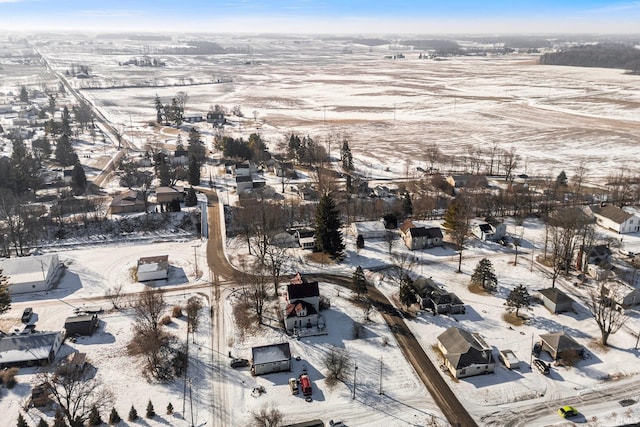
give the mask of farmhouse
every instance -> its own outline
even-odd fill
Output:
[[[298,273],[287,286],[282,302],[282,310],[285,329],[290,334],[297,334],[307,329],[318,326],[319,322],[319,300],[320,296],[318,282],[308,282]]]
[[[546,334],[540,335],[541,343],[541,349],[548,352],[553,359],[558,364],[567,364],[571,365],[578,358],[583,358],[584,354],[584,348],[572,338],[564,332],[560,332],[556,333]]]
[[[1,279],[2,283],[7,285],[9,291],[12,295],[32,292],[45,291],[49,289],[56,277],[60,264],[57,254],[44,255],[5,259],[0,267],[1,269]]]
[[[461,378],[493,372],[495,367],[495,363],[492,354],[492,349],[478,333],[470,333],[460,328],[452,327],[447,330],[438,336],[438,346],[445,358],[445,364],[452,375],[456,378]]]
[[[504,238],[506,234],[506,225],[502,222],[492,217],[488,217],[482,222],[477,223],[471,227],[471,231],[478,239],[486,241],[498,241]]]
[[[543,304],[550,312],[555,314],[563,312],[572,311],[573,307],[574,300],[561,290],[557,288],[547,288],[539,291],[542,297]]]
[[[420,304],[423,309],[431,309],[434,314],[461,314],[465,313],[465,307],[463,301],[456,295],[439,288],[431,278],[420,278],[415,280],[414,287],[416,288],[417,298]]]
[[[110,207],[111,214],[115,214],[135,212],[144,212],[146,208],[143,193],[135,190],[127,190],[113,197]]]
[[[622,209],[615,206],[608,205],[603,207],[591,207],[594,216],[597,224],[602,227],[616,232],[620,234],[627,233],[631,233],[640,231],[640,218],[634,214],[626,212]]]
[[[252,348],[252,360],[251,371],[252,375],[261,375],[278,372],[289,371],[291,370],[291,355],[289,342],[277,344],[267,345]]]
[[[86,314],[82,315],[74,316],[66,318],[64,328],[66,332],[66,336],[69,337],[76,335],[87,336],[91,336],[98,327],[99,326],[99,322],[97,314]]]
[[[63,342],[63,335],[59,332],[39,332],[35,333],[30,333],[4,336],[0,338],[0,368],[15,366],[29,366],[37,364],[43,365],[51,363],[54,359]]]
[[[438,227],[432,227],[416,226],[411,220],[406,220],[400,227],[400,233],[406,246],[411,250],[421,249],[438,246],[442,246],[443,242],[443,235],[441,229]]]
[[[147,257],[139,258],[137,265],[137,278],[139,282],[154,280],[168,279],[168,255],[161,255],[163,256]]]
[[[360,222],[355,222],[351,224],[350,229],[350,233],[356,238],[359,234],[365,239],[370,239],[381,238],[385,237],[387,230],[384,225],[383,221],[364,221]]]

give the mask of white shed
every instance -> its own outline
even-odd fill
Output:
[[[137,277],[139,282],[154,280],[168,279],[168,255],[162,255],[164,256],[148,257],[143,257],[138,260],[137,271]]]
[[[252,363],[251,370],[253,375],[260,375],[291,370],[291,354],[289,342],[284,343],[260,346],[252,348]]]
[[[362,222],[356,222],[352,223],[350,229],[350,233],[355,237],[362,235],[364,239],[384,238],[386,234],[387,230],[384,225],[383,221],[364,221]]]
[[[44,255],[5,259],[1,266],[1,271],[2,281],[8,285],[9,292],[12,294],[19,294],[32,292],[45,291],[50,288],[56,276],[60,264],[57,253]]]

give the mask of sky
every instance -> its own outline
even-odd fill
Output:
[[[468,33],[487,34],[508,33],[519,34],[580,33],[640,33],[640,1],[548,0],[506,0],[487,2],[472,0],[224,0],[217,1],[203,0],[190,1],[169,0],[82,0],[0,0],[0,31],[67,30],[129,32],[286,33],[375,34],[454,34]]]

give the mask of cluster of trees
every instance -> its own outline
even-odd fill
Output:
[[[216,148],[221,151],[224,157],[246,159],[258,161],[263,160],[267,157],[267,148],[265,143],[259,134],[252,133],[246,142],[242,137],[238,138],[223,136],[216,138]]]
[[[589,67],[608,68],[624,69],[636,74],[640,73],[640,53],[635,46],[619,44],[604,43],[602,44],[594,44],[572,47],[562,51],[545,53],[540,58],[540,63],[547,65],[559,65]]]
[[[172,98],[170,103],[164,104],[158,95],[156,94],[154,102],[156,111],[156,120],[158,124],[163,124],[167,126],[172,125],[176,127],[180,127],[184,120],[184,112],[188,97],[187,92],[179,92]]]
[[[286,159],[294,160],[300,164],[317,164],[327,159],[327,154],[325,148],[312,139],[309,135],[301,137],[298,135],[293,133],[289,136],[286,148]]]
[[[125,62],[119,62],[118,64],[121,66],[132,65],[142,67],[162,67],[166,66],[166,62],[165,62],[156,58],[144,57],[142,58],[133,58]]]

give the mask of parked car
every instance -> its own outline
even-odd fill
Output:
[[[230,364],[231,367],[234,368],[246,367],[249,366],[249,362],[247,359],[239,358],[233,358]]]
[[[289,386],[292,394],[295,395],[299,394],[299,391],[298,382],[296,378],[290,378],[289,381]]]
[[[546,375],[550,375],[550,365],[543,361],[539,359],[534,359],[533,361],[533,365],[542,373]]]
[[[579,413],[577,409],[571,406],[567,405],[562,407],[557,410],[558,413],[561,417],[566,418],[570,417],[577,416]]]
[[[28,323],[31,318],[33,312],[33,308],[29,307],[27,308],[25,308],[22,315],[21,320],[24,323]]]

